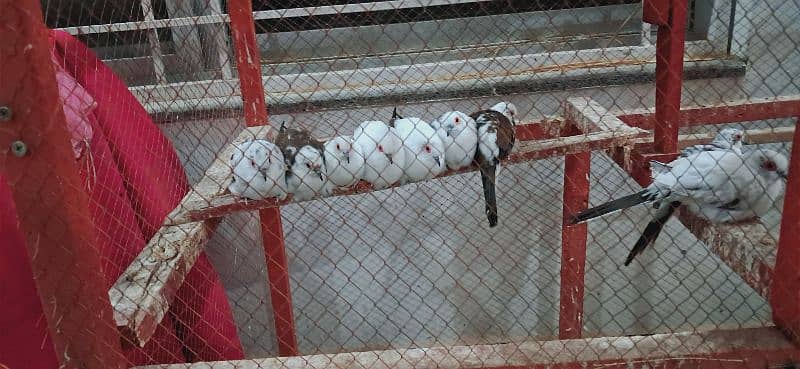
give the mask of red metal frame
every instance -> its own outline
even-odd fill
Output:
[[[662,12],[666,7],[665,3],[669,2],[669,11],[668,24],[658,26],[656,61],[656,119],[658,123],[655,128],[655,151],[664,154],[678,152],[677,145],[681,97],[684,51],[685,28],[687,13],[687,0],[662,0],[655,11]],[[652,4],[653,0],[647,1]]]
[[[789,176],[785,197],[781,223],[778,249],[771,287],[770,303],[775,324],[783,329],[792,338],[794,342],[800,344],[800,245],[798,241],[800,237],[800,129],[796,126],[793,141],[790,161]]]
[[[2,81],[0,104],[10,108],[13,116],[7,121],[0,121],[0,172],[10,187],[17,211],[19,226],[25,235],[27,252],[55,351],[62,368],[125,368],[127,362],[122,352],[102,271],[100,258],[94,245],[94,229],[88,209],[89,199],[85,192],[74,161],[65,119],[59,98],[42,12],[38,0],[0,0],[0,74]],[[14,156],[10,149],[13,141],[20,141],[27,145],[27,153],[21,157]]]
[[[280,209],[276,207],[259,210],[262,240],[265,253],[272,306],[279,354],[283,356],[295,356],[299,354],[297,346],[290,287],[289,272],[281,221]],[[251,0],[229,0],[228,5],[231,22],[231,31],[235,49],[246,124],[250,126],[268,125],[267,109],[261,75],[260,53],[256,41],[255,26]]]
[[[587,236],[587,224],[568,225],[568,221],[572,215],[583,209],[587,209],[589,198],[589,180],[591,152],[584,152],[565,155],[563,200],[562,247],[561,259],[560,284],[559,339],[568,339],[581,338],[583,323],[583,308],[585,281],[585,267]],[[579,130],[570,121],[569,132],[563,132],[562,136],[580,134]]]

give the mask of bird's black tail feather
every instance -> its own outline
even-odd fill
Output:
[[[490,227],[495,227],[498,223],[498,214],[495,188],[496,184],[495,182],[496,178],[496,165],[491,165],[489,166],[484,166],[480,168],[481,178],[483,187],[485,204],[485,210],[489,223]]]
[[[652,200],[652,197],[648,190],[643,190],[637,193],[623,197],[583,211],[575,215],[571,220],[572,225],[582,222],[623,209]]]
[[[680,202],[671,202],[662,210],[660,208],[655,218],[649,222],[642,234],[628,255],[624,263],[625,267],[631,263],[633,259],[656,240],[665,225],[667,221],[672,215],[676,209],[680,206]]]

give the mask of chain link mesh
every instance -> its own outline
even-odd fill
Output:
[[[278,348],[294,345],[277,331],[294,325],[297,355],[558,339],[564,158],[556,156],[503,164],[496,180],[500,222],[495,229],[487,225],[479,172],[472,171],[386,189],[286,204],[280,207],[290,292],[271,289],[258,211],[230,212],[216,224],[208,220],[208,238],[178,225],[172,235],[205,252],[195,260],[182,249],[175,251],[192,266],[183,283],[159,281],[178,288],[164,317],[143,349],[125,348],[131,365],[270,357],[285,353]],[[587,97],[617,116],[655,107],[656,28],[643,23],[640,1],[403,0],[375,1],[253,1],[257,48],[271,124],[306,129],[319,140],[352,133],[362,121],[388,121],[395,106],[404,117],[419,117],[429,122],[451,109],[471,113],[505,100],[517,106],[516,122],[545,131],[522,141],[555,138],[569,97]],[[46,25],[55,30],[53,58],[79,170],[87,192],[108,288],[126,275],[150,240],[164,231],[162,222],[190,189],[208,179],[208,170],[223,163],[226,179],[210,181],[224,190],[229,186],[230,160],[215,161],[246,127],[228,9],[231,0],[133,0],[106,2],[43,0]],[[638,206],[589,222],[582,321],[584,338],[769,326],[770,305],[677,218],[670,219],[658,240],[626,268],[621,264],[653,214],[652,206]],[[690,0],[681,106],[723,106],[797,94],[798,54],[797,2]],[[730,126],[759,134],[760,144],[744,146],[744,152],[767,147],[789,157],[791,139],[763,133],[793,126],[794,119],[755,120],[721,125],[714,116],[681,122],[680,135],[715,133]],[[591,153],[590,207],[639,191],[643,188],[604,150]],[[777,241],[782,202],[778,199],[760,220]],[[95,56],[82,54],[81,44],[91,49],[114,74],[90,69]],[[292,317],[272,311],[277,299],[291,302]],[[197,191],[203,201],[231,198]],[[143,286],[153,282],[132,279]]]

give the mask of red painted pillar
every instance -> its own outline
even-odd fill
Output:
[[[69,140],[66,123],[59,97],[40,3],[36,0],[0,0],[0,108],[0,174],[7,182],[12,192],[20,228],[24,235],[28,256],[51,339],[61,368],[127,368],[126,360],[121,351],[120,337],[115,324],[99,256],[94,245],[94,227],[88,209],[89,200],[79,176]]]
[[[585,281],[585,268],[587,233],[587,224],[568,225],[571,216],[588,207],[589,191],[589,176],[591,152],[565,155],[564,176],[563,201],[562,244],[560,282],[559,339],[566,339],[580,338],[582,334],[583,308]],[[578,130],[573,128],[573,135]]]
[[[649,10],[651,14],[645,13],[645,19],[658,25],[656,60],[656,104],[655,151],[662,154],[678,152],[678,133],[680,113],[685,32],[687,13],[687,0],[646,0],[645,11]],[[668,4],[668,15],[665,19],[664,13],[667,9]],[[659,24],[666,20],[668,24]]]
[[[292,308],[289,273],[279,207],[259,210],[263,245],[265,252],[271,299],[273,309],[278,349],[280,356],[295,356],[299,354],[297,347],[296,334]],[[260,53],[256,41],[255,27],[251,0],[229,0],[228,5],[231,22],[231,29],[236,57],[244,109],[245,121],[248,126],[256,126],[268,124],[267,110],[261,75]]]
[[[796,125],[793,140],[789,171],[789,178],[784,200],[779,242],[775,267],[770,292],[770,302],[774,323],[788,334],[796,344],[800,344],[800,244],[798,240],[800,240],[800,126]]]

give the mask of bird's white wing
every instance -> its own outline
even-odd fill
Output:
[[[738,191],[736,184],[739,180],[740,170],[744,164],[741,157],[730,151],[707,151],[688,157],[682,157],[670,163],[673,169],[655,176],[654,182],[658,188],[669,190],[671,197],[681,198],[685,201],[692,201],[701,205],[718,206],[728,203],[737,199]]]

